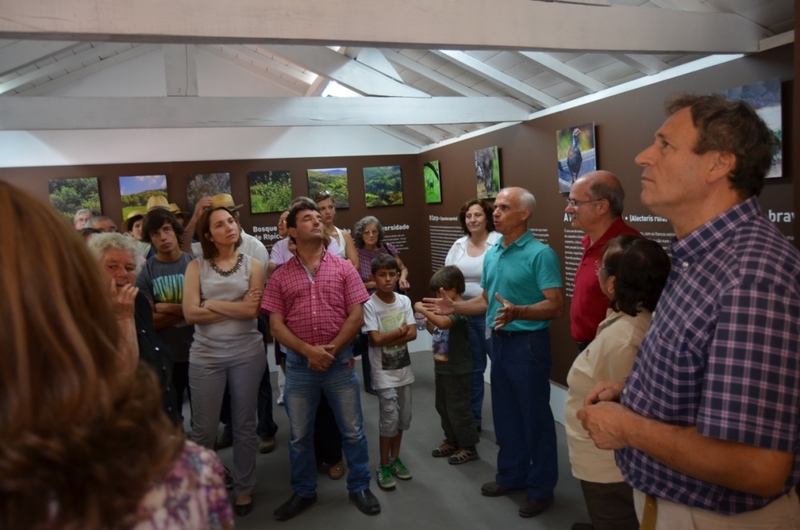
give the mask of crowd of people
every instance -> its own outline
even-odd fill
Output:
[[[279,371],[278,403],[287,411],[291,497],[273,511],[277,520],[293,519],[316,502],[318,468],[324,464],[332,480],[344,477],[350,500],[363,514],[377,515],[382,507],[370,488],[374,468],[377,487],[390,491],[413,474],[401,457],[402,440],[412,421],[414,375],[408,345],[424,327],[436,338],[435,401],[445,439],[430,452],[455,466],[478,459],[487,359],[491,359],[491,407],[498,450],[495,477],[479,489],[488,498],[524,491],[518,515],[533,518],[553,505],[558,477],[556,426],[550,406],[551,322],[566,312],[558,255],[529,231],[537,205],[533,194],[518,186],[499,190],[493,205],[477,198],[464,204],[458,216],[463,232],[429,282],[432,295],[414,304],[407,296],[409,272],[377,218],[368,215],[350,233],[335,226],[336,208],[330,192],[295,199],[281,214],[272,253],[241,228],[234,198],[226,194],[201,198],[191,218],[160,197],[127,217],[120,235],[113,220],[79,210],[71,230],[50,207],[8,184],[0,182],[0,219],[31,218],[25,233],[0,231],[0,259],[0,317],[5,324],[0,365],[0,528],[226,529],[253,510],[257,452],[273,451],[276,431],[267,356],[271,339]],[[643,168],[641,202],[673,225],[675,236],[668,252],[623,222],[624,190],[612,172],[598,171],[581,176],[573,184],[565,207],[573,227],[585,233],[569,316],[577,353],[569,373],[565,420],[572,473],[580,482],[590,522],[575,522],[573,530],[643,529],[800,528],[800,259],[800,255],[761,213],[757,202],[772,156],[775,138],[749,105],[715,96],[682,96],[667,103],[668,118],[636,161]],[[365,391],[378,397],[379,462],[371,469],[355,357],[363,358]],[[225,469],[213,452],[228,443],[233,447],[233,469]]]

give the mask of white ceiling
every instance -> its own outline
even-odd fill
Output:
[[[489,0],[305,0],[174,0],[170,2],[113,0],[0,0],[0,127],[0,131],[246,127],[371,126],[421,149],[499,124],[518,122],[573,100],[646,79],[709,56],[755,52],[793,41],[793,0],[573,0],[569,1]],[[63,96],[69,87],[114,66],[118,69],[158,50],[163,54],[162,88],[132,81],[125,90],[80,97]],[[226,94],[223,83],[198,76],[198,64],[208,55],[265,80],[246,96],[233,88]],[[361,97],[320,97],[331,80]]]

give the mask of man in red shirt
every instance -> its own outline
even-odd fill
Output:
[[[596,274],[596,265],[601,259],[604,246],[611,239],[620,234],[640,234],[621,219],[624,203],[624,191],[617,177],[608,171],[595,171],[579,178],[572,186],[565,211],[571,216],[571,226],[586,233],[582,240],[584,252],[574,279],[574,290],[570,309],[571,335],[577,344],[579,353],[595,338],[598,325],[606,316],[610,301],[601,291]]]
[[[313,424],[321,393],[327,398],[342,436],[343,448],[348,467],[347,486],[350,498],[363,513],[370,515],[380,513],[380,504],[368,488],[371,479],[367,441],[363,428],[359,381],[355,371],[351,343],[363,324],[363,303],[370,299],[357,271],[350,263],[327,251],[323,242],[324,229],[316,203],[300,200],[291,208],[287,221],[288,234],[296,243],[296,254],[273,273],[266,287],[261,308],[269,316],[271,333],[286,351],[284,400],[290,423],[290,454],[292,497],[273,513],[278,520],[291,519],[316,502],[317,469],[313,443]]]

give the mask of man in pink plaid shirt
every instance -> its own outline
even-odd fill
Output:
[[[363,304],[369,296],[357,272],[350,263],[327,251],[324,246],[321,217],[314,202],[301,201],[292,208],[287,219],[288,234],[297,244],[296,255],[272,275],[267,285],[262,302],[262,312],[269,315],[271,333],[286,349],[286,382],[284,400],[290,423],[290,452],[292,497],[273,513],[278,520],[286,520],[296,516],[315,502],[317,469],[313,444],[313,423],[321,393],[325,395],[330,404],[343,439],[343,449],[348,466],[347,487],[350,499],[364,514],[373,515],[380,512],[380,504],[369,489],[370,479],[367,442],[363,427],[358,376],[355,371],[351,343],[363,324]]]

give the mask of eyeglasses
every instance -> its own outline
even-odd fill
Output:
[[[567,198],[566,201],[567,206],[570,207],[577,208],[583,204],[595,202],[604,200],[606,199],[601,198],[589,200],[578,200],[570,198]]]
[[[603,264],[602,260],[599,260],[595,261],[595,268],[596,274],[599,274],[599,271],[602,270],[606,271],[607,274],[609,274],[609,270],[603,266]]]
[[[287,219],[286,218],[282,218],[278,220],[278,224],[285,224],[287,223]]]
[[[364,235],[369,235],[367,236],[374,235],[378,235],[380,231],[376,230],[365,230],[361,233]]]

